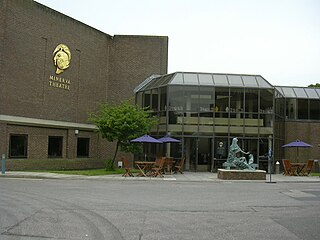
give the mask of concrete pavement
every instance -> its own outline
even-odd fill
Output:
[[[119,174],[115,175],[90,176],[76,175],[62,174],[43,172],[26,172],[12,171],[8,171],[4,174],[0,174],[0,177],[13,178],[26,178],[49,179],[54,179],[87,180],[107,180],[130,181],[166,181],[199,182],[229,182],[233,181],[248,182],[320,182],[320,177],[312,176],[285,176],[281,174],[271,174],[271,181],[270,178],[270,174],[266,174],[266,180],[222,180],[217,178],[217,173],[203,172],[185,172],[182,174],[164,175],[164,178],[140,177],[123,177]]]

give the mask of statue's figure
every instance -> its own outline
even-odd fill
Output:
[[[253,160],[254,162],[253,155],[249,153],[251,152],[244,152],[238,145],[238,140],[237,138],[233,138],[232,143],[230,147],[228,156],[227,161],[222,165],[228,169],[230,169],[230,167],[235,167],[240,169],[244,169],[255,170],[253,166]],[[248,154],[249,154],[249,163],[247,163],[247,161],[245,157],[238,157],[239,153]]]

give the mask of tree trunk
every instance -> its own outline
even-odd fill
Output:
[[[118,151],[120,143],[121,142],[117,141],[115,153],[112,161],[112,164],[114,164]]]

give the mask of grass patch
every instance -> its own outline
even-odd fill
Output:
[[[311,173],[312,176],[320,176],[320,173]]]
[[[61,174],[68,174],[77,175],[94,176],[108,175],[115,174],[122,174],[126,171],[123,169],[116,169],[112,171],[111,171],[104,169],[93,169],[89,170],[69,170],[61,171],[63,170],[55,171],[48,171],[46,172]],[[133,173],[138,172],[137,170],[132,170]]]

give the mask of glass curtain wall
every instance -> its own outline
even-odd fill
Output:
[[[265,164],[269,148],[273,145],[274,107],[274,87],[268,87],[266,82],[263,89],[257,85],[263,80],[260,76],[259,81],[253,76],[243,79],[239,76],[213,75],[207,74],[201,77],[196,74],[182,74],[174,76],[172,82],[168,81],[167,85],[151,89],[145,88],[138,93],[136,100],[143,102],[143,106],[150,106],[159,118],[159,125],[154,131],[153,135],[162,136],[168,133],[182,141],[178,144],[171,144],[169,153],[175,157],[186,156],[186,170],[197,171],[212,171],[222,167],[222,163],[227,159],[229,147],[234,137],[238,138],[240,147],[254,155],[255,163],[259,164],[260,169],[268,170]],[[245,88],[244,83],[250,86]]]

